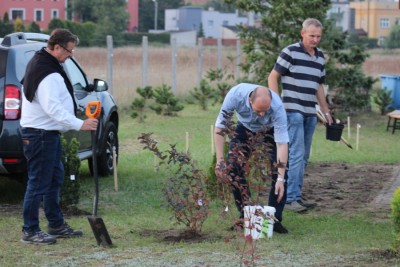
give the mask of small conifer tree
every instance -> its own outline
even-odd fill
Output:
[[[73,209],[79,202],[79,191],[80,187],[79,176],[79,171],[81,162],[78,156],[78,151],[80,144],[76,138],[72,138],[69,143],[63,136],[62,138],[62,156],[64,167],[64,182],[61,190],[60,201],[61,207],[64,209]]]

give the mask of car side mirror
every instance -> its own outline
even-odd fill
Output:
[[[99,79],[94,79],[93,88],[95,92],[100,92],[107,91],[108,89],[108,85],[106,81]]]

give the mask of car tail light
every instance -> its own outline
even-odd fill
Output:
[[[8,164],[17,163],[21,160],[18,158],[4,158],[3,161],[3,163]]]
[[[5,88],[4,110],[4,119],[7,120],[15,120],[20,118],[21,112],[21,95],[20,91],[18,87],[13,85],[6,85]]]

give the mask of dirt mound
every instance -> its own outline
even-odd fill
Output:
[[[379,209],[385,213],[390,210],[390,200],[392,196],[394,188],[393,184],[400,183],[400,178],[397,166],[382,164],[369,164],[355,165],[324,163],[314,163],[307,166],[304,182],[303,192],[306,199],[318,203],[315,212],[328,213],[340,211],[350,215],[355,211]]]

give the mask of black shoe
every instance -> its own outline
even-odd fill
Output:
[[[56,243],[56,238],[40,230],[41,231],[33,232],[28,232],[24,230],[23,230],[21,242],[23,243],[30,244],[52,244]]]
[[[273,231],[278,233],[281,234],[288,234],[288,230],[279,222],[275,222],[273,227]]]
[[[65,238],[81,236],[83,235],[82,231],[73,229],[66,223],[64,223],[64,224],[57,228],[54,228],[48,227],[48,234],[52,236],[57,237]]]

